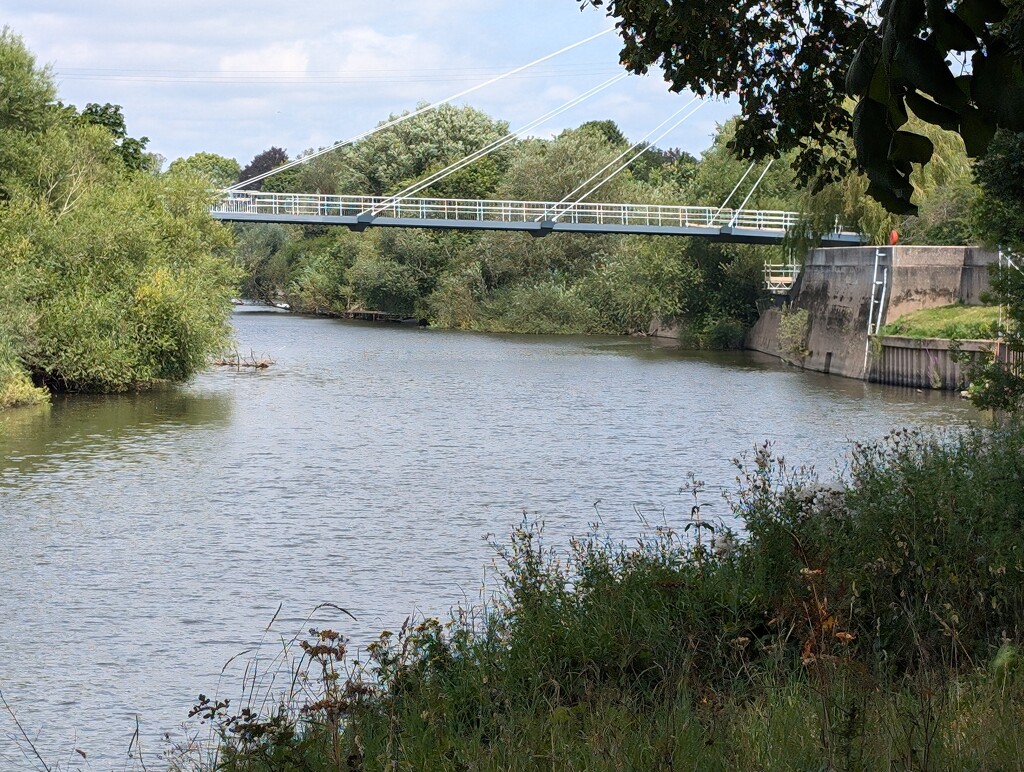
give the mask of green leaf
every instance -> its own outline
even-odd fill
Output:
[[[917,89],[929,95],[939,103],[958,110],[967,105],[968,99],[958,87],[954,77],[949,70],[942,53],[932,45],[917,37],[909,37],[899,42],[896,49],[895,60],[910,83]]]
[[[896,129],[902,126],[910,119],[904,102],[904,98],[901,94],[893,92],[888,100],[887,104],[890,128]]]
[[[925,17],[925,5],[924,0],[895,0],[886,18],[898,38],[904,38],[914,36],[920,30]]]
[[[847,73],[846,82],[846,91],[850,96],[857,97],[864,95],[871,84],[873,76],[878,66],[881,44],[880,40],[874,36],[870,36],[862,41],[855,54]]]
[[[943,0],[928,0],[928,17],[935,36],[940,46],[945,49],[959,51],[976,50],[979,46],[977,36],[966,23],[947,8]]]
[[[893,131],[888,127],[886,106],[870,98],[862,98],[854,111],[852,133],[858,161],[871,178],[883,176],[888,165],[888,153]]]
[[[958,131],[961,119],[959,113],[941,105],[913,91],[905,96],[906,104],[916,117],[924,121],[950,131]]]
[[[962,0],[957,6],[955,14],[977,35],[983,35],[987,30],[987,24],[998,22],[1005,18],[1008,10],[999,0]]]
[[[930,161],[934,151],[934,145],[928,137],[918,134],[902,131],[896,131],[893,136],[890,146],[888,157],[889,161],[925,164]]]
[[[1024,131],[1024,71],[1018,61],[1010,53],[998,53],[991,51],[987,56],[978,51],[972,58],[973,73],[971,81],[971,94],[975,103],[984,115],[998,126],[1014,131]]]
[[[960,128],[960,134],[964,141],[966,151],[969,156],[978,158],[984,155],[996,131],[996,125],[985,118],[978,109],[972,107],[964,111]]]

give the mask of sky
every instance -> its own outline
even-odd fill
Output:
[[[171,160],[204,151],[235,158],[243,165],[271,145],[285,148],[291,156],[363,133],[391,115],[415,108],[418,103],[439,101],[613,26],[603,11],[589,7],[581,11],[577,0],[342,0],[333,3],[277,0],[178,0],[172,3],[117,0],[0,0],[0,21],[21,36],[40,64],[51,66],[62,101],[82,107],[89,102],[120,104],[131,136],[149,136],[149,149]],[[459,100],[509,122],[514,131],[622,71],[619,61],[621,41],[612,33]],[[613,119],[634,142],[691,101],[691,94],[671,94],[659,73],[643,77],[631,76],[579,106],[530,130],[530,135],[546,137],[589,120]],[[681,148],[696,155],[708,147],[716,127],[736,111],[727,103],[711,102],[655,144]]]

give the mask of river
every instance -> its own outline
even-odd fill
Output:
[[[501,543],[524,516],[544,519],[547,541],[558,546],[598,521],[613,538],[632,539],[649,523],[685,524],[693,501],[681,489],[691,472],[707,483],[703,515],[732,522],[720,492],[735,489],[734,458],[769,438],[790,463],[807,463],[834,477],[852,440],[877,439],[898,425],[963,425],[977,415],[959,398],[800,372],[751,354],[692,354],[646,339],[484,335],[314,319],[249,310],[234,314],[238,349],[273,358],[275,365],[259,372],[213,369],[183,387],[135,395],[58,398],[50,408],[9,413],[0,440],[0,690],[50,765],[97,770],[139,768],[132,737],[137,726],[148,769],[160,768],[167,733],[180,742],[186,714],[199,692],[237,695],[248,654],[227,660],[263,642],[271,647],[312,624],[334,627],[363,644],[383,627],[396,628],[408,614],[445,615],[453,604],[476,601],[495,554],[486,537]],[[0,714],[0,770],[37,769],[9,716]],[[306,618],[322,601],[345,607],[357,621],[327,608],[307,623]]]

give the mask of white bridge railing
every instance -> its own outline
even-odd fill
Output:
[[[774,294],[785,294],[791,291],[800,272],[801,266],[795,263],[777,264],[766,262],[764,268],[765,289]]]
[[[374,218],[492,222],[552,222],[614,226],[647,226],[720,228],[727,227],[776,231],[787,231],[798,224],[799,213],[785,211],[720,209],[716,207],[596,203],[560,204],[552,202],[414,198],[405,198],[398,201],[385,197],[271,193],[250,191],[232,191],[225,194],[212,209],[213,213],[308,217],[357,217],[368,222]]]

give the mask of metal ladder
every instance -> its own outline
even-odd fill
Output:
[[[868,370],[868,362],[872,335],[877,335],[884,323],[886,309],[885,304],[888,287],[888,276],[889,266],[882,265],[881,279],[879,279],[879,261],[887,256],[884,249],[877,249],[875,255],[867,329],[867,337],[865,344],[863,371],[866,377]]]

